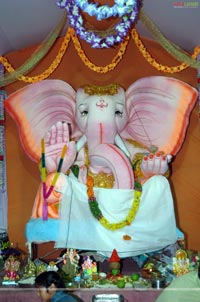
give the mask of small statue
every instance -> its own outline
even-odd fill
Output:
[[[173,270],[174,274],[178,277],[183,275],[189,272],[189,259],[185,250],[179,249],[181,250],[177,250],[176,255],[177,256],[173,257]]]
[[[82,265],[82,268],[84,276],[91,276],[92,278],[92,274],[97,273],[97,266],[96,262],[91,259],[90,256],[85,256],[84,261]]]
[[[53,271],[57,272],[58,270],[58,268],[55,262],[54,261],[50,261],[48,266],[47,267],[47,271]]]
[[[73,280],[76,275],[78,268],[79,258],[80,258],[76,250],[71,249],[67,249],[66,253],[63,256],[63,262],[62,271],[67,277],[67,279],[72,280]]]
[[[15,255],[10,255],[5,262],[4,266],[5,270],[5,274],[3,280],[3,284],[15,284],[16,282],[19,278],[19,274],[20,262],[17,257],[13,256]]]

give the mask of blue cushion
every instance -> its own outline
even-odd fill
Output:
[[[31,218],[26,225],[25,231],[25,235],[28,242],[44,242],[55,241],[57,240],[58,232],[58,227],[59,223],[58,219],[56,219],[48,218],[48,220],[44,220],[41,218]]]

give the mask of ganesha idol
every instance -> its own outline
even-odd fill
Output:
[[[116,84],[101,87],[95,86],[85,86],[75,90],[67,83],[61,80],[46,80],[28,85],[9,96],[5,102],[5,107],[17,124],[22,144],[26,153],[31,159],[39,164],[41,175],[41,182],[33,205],[32,216],[26,225],[26,236],[27,242],[40,242],[55,241],[55,247],[60,248],[66,247],[76,249],[95,251],[107,257],[116,249],[120,258],[139,255],[144,253],[161,250],[177,241],[177,230],[172,193],[167,177],[170,163],[183,145],[189,121],[189,117],[197,98],[197,90],[185,83],[174,78],[159,76],[150,76],[138,80],[125,89]]]

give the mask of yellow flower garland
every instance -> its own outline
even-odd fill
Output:
[[[176,73],[182,71],[187,68],[189,67],[189,65],[185,63],[181,63],[180,65],[172,67],[166,66],[158,63],[151,55],[146,49],[137,32],[135,29],[132,29],[132,33],[131,31],[132,37],[136,45],[143,56],[147,61],[147,62],[159,71],[170,73]],[[200,47],[196,47],[192,56],[190,56],[194,59],[197,58],[197,57],[200,52]]]
[[[136,215],[139,208],[142,191],[139,191],[135,190],[134,193],[134,199],[131,207],[125,219],[118,222],[114,223],[109,222],[103,215],[100,209],[97,201],[94,195],[93,186],[93,179],[92,177],[88,175],[87,180],[87,188],[88,200],[90,208],[91,211],[93,215],[99,222],[103,227],[112,231],[115,231],[130,225],[134,220]]]
[[[87,57],[82,48],[78,38],[73,28],[69,27],[67,31],[58,53],[52,63],[44,72],[39,75],[31,77],[27,76],[19,76],[17,79],[24,82],[31,83],[38,82],[47,78],[53,73],[60,63],[68,47],[71,38],[73,42],[78,55],[86,66],[92,70],[99,73],[106,73],[114,69],[118,65],[122,58],[127,48],[128,43],[130,38],[128,34],[120,45],[119,50],[117,54],[113,59],[111,63],[105,66],[98,66],[91,62]],[[159,71],[170,73],[176,73],[184,70],[190,66],[185,63],[172,67],[166,66],[158,63],[150,54],[146,49],[137,32],[134,27],[131,32],[132,37],[136,45],[143,56],[147,61],[151,65]],[[15,70],[5,57],[1,56],[0,61],[8,72],[14,72]],[[196,46],[194,52],[191,57],[195,60],[200,53],[200,47]]]
[[[31,77],[27,76],[19,76],[18,79],[19,80],[29,83],[31,83],[38,82],[47,78],[53,73],[60,63],[66,51],[70,41],[71,33],[72,28],[69,28],[65,36],[60,49],[57,55],[50,66],[41,74],[40,75]],[[0,61],[4,66],[8,72],[12,72],[15,71],[15,70],[5,57],[0,57]]]
[[[19,76],[17,79],[24,82],[31,83],[38,82],[47,78],[52,74],[61,62],[62,59],[68,47],[71,38],[73,40],[74,46],[79,56],[82,60],[85,65],[92,70],[99,73],[106,73],[114,69],[122,59],[122,57],[124,54],[126,50],[127,45],[129,41],[129,36],[124,38],[126,39],[121,43],[120,48],[117,54],[113,59],[111,63],[105,66],[97,66],[88,59],[83,50],[81,47],[80,43],[76,34],[75,33],[74,29],[70,27],[67,32],[65,36],[60,49],[56,57],[50,66],[41,74],[40,75],[31,77],[27,76]],[[1,56],[0,59],[0,63],[2,63],[7,71],[11,73],[15,71],[15,70],[5,57]]]
[[[77,36],[74,31],[74,34],[71,36],[74,44],[74,46],[79,56],[85,65],[92,70],[99,73],[106,73],[114,69],[122,59],[122,57],[124,54],[126,50],[129,40],[129,36],[127,36],[125,37],[123,42],[120,44],[120,48],[116,56],[113,58],[112,63],[109,64],[105,66],[97,66],[88,59],[83,50],[81,47],[81,45]]]

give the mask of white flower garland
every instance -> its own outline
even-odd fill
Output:
[[[75,0],[76,5],[83,11],[87,13],[91,16],[95,16],[97,20],[107,19],[111,17],[115,17],[117,16],[121,17],[132,12],[132,11],[137,4],[137,0],[115,0],[115,5],[111,7],[107,5],[98,6],[98,4],[96,3],[88,3],[88,0]],[[68,3],[68,0],[61,0],[57,2],[57,5],[62,8],[66,7]]]
[[[102,31],[102,36],[100,32],[96,32],[91,30],[87,30],[84,26],[84,20],[81,14],[80,8],[76,5],[75,0],[68,0],[65,8],[67,11],[67,16],[70,24],[74,29],[77,35],[91,45],[92,48],[107,48],[111,47],[115,44],[120,44],[127,35],[130,29],[136,21],[140,7],[140,1],[138,1],[136,6],[132,8],[132,12],[128,14],[123,16],[119,22],[114,26],[112,31],[105,35],[105,31]]]

